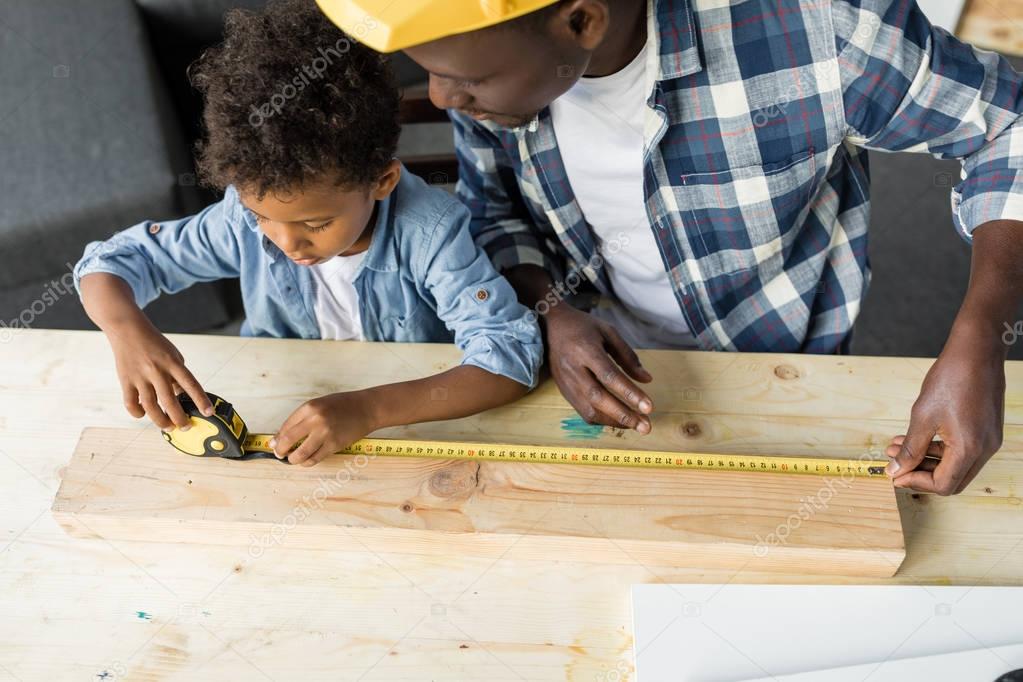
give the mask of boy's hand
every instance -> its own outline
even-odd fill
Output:
[[[208,416],[213,413],[213,406],[200,384],[185,366],[183,356],[169,340],[156,330],[138,326],[133,328],[123,328],[108,334],[115,357],[117,370],[123,392],[124,406],[133,417],[140,418],[147,415],[156,426],[165,430],[175,426],[185,427],[190,423],[177,398],[177,394],[183,390],[189,395],[201,411]]]
[[[378,428],[373,418],[373,401],[366,392],[352,392],[330,394],[306,402],[288,417],[270,444],[278,458],[287,458],[290,463],[313,466],[328,456],[345,448]]]
[[[136,304],[131,287],[118,276],[102,272],[83,275],[80,284],[83,304],[89,316],[106,334],[114,353],[118,375],[122,388],[124,405],[129,414],[137,418],[147,415],[155,425],[162,429],[187,426],[189,421],[176,396],[182,390],[188,394],[199,409],[208,416],[213,415],[213,405],[199,383],[184,365],[183,357],[176,347],[153,326]]]
[[[648,416],[653,410],[652,400],[631,380],[647,383],[653,378],[641,365],[637,355],[612,326],[565,303],[551,308],[545,319],[550,371],[563,395],[582,417],[590,423],[632,429],[644,434],[649,432],[651,427]]]

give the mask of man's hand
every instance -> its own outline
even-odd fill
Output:
[[[372,400],[366,392],[351,392],[326,395],[304,403],[287,418],[270,444],[279,459],[287,458],[290,463],[313,466],[329,455],[345,448],[378,428],[372,416],[375,410]]]
[[[972,334],[954,333],[926,376],[919,396],[912,409],[908,433],[895,437],[885,452],[892,459],[887,468],[896,486],[945,495],[957,494],[963,491],[1002,444],[1005,394],[1004,353],[990,340]],[[931,472],[924,460],[927,456],[941,458]]]
[[[590,423],[633,429],[642,434],[650,433],[651,425],[647,416],[654,410],[650,397],[634,384],[629,378],[645,383],[650,382],[653,377],[641,366],[638,356],[613,327],[587,313],[577,310],[563,302],[551,308],[545,317],[546,335],[551,373],[563,395],[583,418]]]
[[[970,281],[967,293],[943,350],[926,377],[919,397],[913,407],[907,435],[894,438],[886,453],[895,459],[887,467],[897,486],[946,495],[961,493],[1002,444],[1003,434],[1005,388],[1004,363],[1008,354],[1008,345],[1002,338],[1006,324],[1013,326],[1023,290],[1023,221],[1001,220],[986,223],[974,229]],[[928,454],[942,458],[936,467],[931,467],[932,460],[923,461]],[[936,435],[941,441],[932,442]]]

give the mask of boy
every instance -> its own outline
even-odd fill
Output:
[[[247,318],[241,333],[256,336],[425,342],[455,341],[464,354],[461,366],[425,379],[320,397],[301,405],[281,426],[273,443],[276,456],[308,467],[371,432],[387,426],[461,417],[513,401],[535,384],[542,353],[538,327],[468,233],[469,212],[453,198],[410,174],[393,158],[398,136],[398,96],[383,58],[348,39],[307,0],[279,0],[258,13],[230,12],[224,45],[203,55],[192,80],[204,95],[206,139],[199,149],[199,167],[205,183],[225,191],[224,199],[189,218],[159,223],[148,221],[88,247],[74,274],[87,314],[109,337],[129,414],[148,417],[163,430],[189,422],[175,396],[182,389],[208,414],[211,403],[175,348],[140,311],[162,292],[175,293],[197,282],[239,276]]]

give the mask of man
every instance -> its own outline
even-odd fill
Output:
[[[552,374],[567,400],[589,421],[649,432],[652,401],[635,383],[651,380],[630,346],[825,353],[844,352],[869,280],[866,239],[869,216],[869,179],[865,149],[926,152],[963,161],[963,181],[952,191],[956,228],[974,246],[970,287],[942,352],[926,377],[906,434],[891,440],[888,470],[897,485],[946,495],[960,492],[1001,445],[1007,347],[1001,337],[1023,295],[1023,131],[1020,75],[999,57],[972,49],[930,25],[913,0],[412,0],[318,0],[332,20],[377,50],[405,52],[428,71],[433,103],[451,110],[461,168],[458,192],[473,214],[475,235],[519,293],[543,318]],[[584,277],[612,301],[590,314],[575,309],[562,299]]]

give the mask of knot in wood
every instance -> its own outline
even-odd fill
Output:
[[[683,424],[681,428],[682,433],[685,437],[692,438],[700,436],[702,432],[700,425],[694,421],[688,421]]]
[[[429,486],[431,493],[439,497],[450,497],[464,493],[477,486],[478,478],[479,464],[474,462],[455,462],[436,472],[430,477]]]
[[[798,379],[800,376],[798,369],[791,365],[785,364],[777,366],[774,370],[774,374],[779,378],[783,380],[789,380]]]

